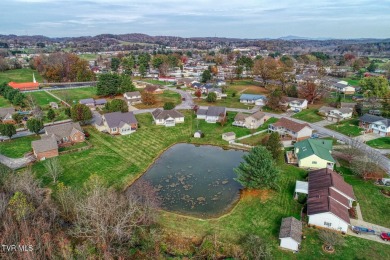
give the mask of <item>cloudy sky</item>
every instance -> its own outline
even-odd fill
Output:
[[[390,38],[390,0],[278,0],[227,0],[221,1],[213,0],[84,0],[0,0],[0,34],[35,35],[43,35],[53,37],[95,35],[105,33],[119,34],[130,33],[143,33],[151,35],[166,35],[186,37],[201,36],[235,37],[242,38],[274,38],[291,35],[311,37],[354,38]]]

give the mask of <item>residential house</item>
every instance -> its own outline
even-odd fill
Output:
[[[372,132],[381,136],[389,136],[390,134],[390,123],[389,119],[379,116],[368,114],[364,114],[363,116],[359,118],[359,127],[363,128],[366,133],[368,133]]]
[[[2,123],[5,123],[14,124],[15,122],[12,117],[12,115],[16,112],[14,108],[12,107],[8,107],[4,108],[0,108],[0,119]]]
[[[124,113],[118,112],[111,112],[113,113],[108,113],[103,115],[101,125],[102,123],[105,127],[105,131],[113,135],[118,135],[116,134],[125,135],[130,134],[136,131],[138,127],[138,123],[133,113],[134,112],[128,112]]]
[[[184,115],[174,109],[170,110],[164,110],[157,108],[159,109],[154,110],[152,113],[153,118],[156,125],[164,125],[167,127],[171,126],[175,126],[176,123],[184,123]]]
[[[281,118],[280,120],[275,123],[269,125],[269,126],[268,130],[272,132],[278,132],[281,136],[283,138],[290,138],[294,141],[299,141],[310,138],[312,134],[313,129],[307,124],[302,124],[291,120],[286,118]]]
[[[133,92],[128,92],[124,93],[124,97],[127,102],[128,105],[132,105],[137,104],[142,102],[141,93],[139,91],[135,91]]]
[[[78,101],[80,102],[78,103],[83,104],[87,106],[91,109],[95,109],[95,100],[92,98],[86,98],[88,99],[82,99]]]
[[[257,105],[259,106],[263,106],[266,104],[266,100],[267,100],[265,96],[261,95],[247,94],[242,94],[240,97],[240,103],[251,104]]]
[[[352,118],[353,110],[354,109],[349,107],[339,108],[330,107],[326,106],[324,106],[319,109],[319,113],[325,116],[328,121],[337,122],[347,119],[348,119]]]
[[[230,141],[232,141],[236,139],[236,134],[233,132],[226,132],[228,133],[223,133],[222,135],[222,139],[229,142]]]
[[[157,94],[161,94],[165,91],[163,89],[156,85],[149,85],[147,86],[146,86],[144,90],[146,93]]]
[[[340,102],[340,107],[343,108],[352,108],[354,110],[356,106],[357,103],[351,102]]]
[[[192,83],[197,82],[190,78],[180,78],[178,79],[177,80],[177,85],[185,85],[183,86],[190,88],[188,87],[192,87]]]
[[[206,109],[198,109],[197,114],[197,118],[200,119],[206,119],[204,120],[208,123],[215,123],[220,121],[224,118],[226,117],[226,109],[225,107],[211,106]]]
[[[158,77],[158,81],[168,82],[172,83],[176,83],[177,81],[175,77]]]
[[[207,94],[210,93],[215,93],[218,101],[219,100],[222,98],[226,98],[227,96],[227,94],[223,93],[221,88],[211,88],[207,90]]]
[[[107,103],[107,100],[105,99],[97,99],[93,102],[95,102],[95,106],[99,108],[103,108]]]
[[[59,107],[57,103],[55,102],[50,102],[49,104],[52,109],[58,109]]]
[[[351,185],[347,184],[339,174],[331,170],[326,168],[309,172],[308,179],[308,189],[307,210],[307,214],[309,218],[308,225],[314,225],[319,227],[331,229],[346,233],[350,224],[349,212],[348,211],[352,206],[353,203],[356,199]]]
[[[69,144],[82,142],[85,141],[85,135],[83,131],[83,130],[78,122],[68,122],[68,123],[53,125],[44,127],[45,135],[50,136],[54,136],[59,146],[64,146]]]
[[[302,99],[290,97],[286,97],[284,98],[285,102],[284,101],[283,105],[288,106],[289,106],[289,110],[296,112],[299,112],[303,110],[303,109],[307,109],[308,103],[309,102],[305,99]]]
[[[53,135],[42,135],[42,139],[40,140],[32,141],[31,146],[32,144],[33,152],[38,161],[43,160],[50,158],[55,157],[59,155],[58,150],[58,144],[55,136]]]
[[[295,251],[299,251],[299,246],[302,240],[302,222],[293,217],[289,217],[287,218],[283,218],[282,221],[279,234],[280,243],[280,247],[291,250]]]
[[[332,88],[341,93],[348,94],[355,94],[355,87],[349,85],[348,82],[344,81],[340,81],[332,85]]]
[[[236,126],[244,127],[250,129],[256,129],[266,122],[270,117],[264,113],[260,111],[258,111],[252,114],[250,114],[239,113],[235,116],[234,120],[233,125]]]
[[[328,168],[333,169],[335,161],[331,154],[332,148],[332,140],[320,139],[305,139],[307,140],[300,141],[294,144],[294,152],[299,167],[304,168],[317,169]]]

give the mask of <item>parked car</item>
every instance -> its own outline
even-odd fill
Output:
[[[380,236],[384,241],[390,241],[390,232],[386,233],[387,232],[382,232]]]

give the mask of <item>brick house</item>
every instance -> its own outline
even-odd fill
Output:
[[[49,126],[44,127],[45,135],[50,136],[54,136],[59,146],[65,146],[69,144],[77,143],[86,141],[85,140],[85,135],[79,123],[77,122],[70,122],[68,123]]]
[[[58,146],[57,141],[54,135],[51,136],[43,135],[41,140],[32,141],[31,146],[32,144],[33,152],[38,161],[43,160],[50,158],[55,157],[59,155],[58,150]]]

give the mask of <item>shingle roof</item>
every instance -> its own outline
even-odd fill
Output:
[[[166,119],[170,117],[173,118],[179,118],[184,117],[183,114],[182,114],[176,110],[172,109],[173,110],[167,110],[157,109],[152,112],[152,117],[153,115],[154,119]]]
[[[58,141],[65,137],[71,136],[75,131],[78,131],[83,132],[83,131],[79,123],[77,122],[70,122],[68,123],[55,125],[49,126],[44,127],[45,133],[50,136],[54,134],[57,140]]]
[[[371,123],[382,120],[384,120],[386,119],[380,116],[377,116],[369,114],[365,114],[358,119],[363,122]]]
[[[83,99],[79,100],[79,103],[82,104],[94,104],[95,102],[93,98],[86,98],[88,99]]]
[[[261,112],[262,111],[258,111],[254,113],[251,115],[251,116],[256,119],[259,120],[266,116],[265,113]]]
[[[206,109],[198,109],[197,111],[197,115],[206,115],[208,110]]]
[[[247,94],[243,94],[240,96],[240,100],[260,100],[258,99],[266,100],[266,97],[262,95]]]
[[[208,107],[206,115],[209,116],[220,116],[221,114],[225,114],[226,112],[226,108],[224,107],[215,106],[211,106],[209,107]]]
[[[306,123],[304,124],[299,123],[283,117],[277,122],[272,124],[274,126],[278,127],[282,127],[289,130],[296,132],[298,132],[302,130],[303,128],[308,127],[310,128],[311,127],[307,124]]]
[[[39,153],[53,150],[58,149],[58,145],[54,135],[50,136],[42,136],[42,139],[40,140],[32,141],[31,145],[32,145],[33,150],[37,153]]]
[[[234,119],[236,121],[245,121],[245,119],[249,116],[251,115],[247,114],[245,114],[240,112],[238,113],[237,114]]]
[[[289,217],[287,218],[283,218],[282,221],[280,229],[279,238],[289,238],[289,237],[295,240],[296,242],[301,243],[302,237],[302,222],[293,217]]]
[[[316,155],[322,159],[327,160],[325,161],[335,162],[335,161],[331,155],[330,152],[332,149],[332,140],[318,139],[310,139],[312,138],[295,143],[294,145],[294,149],[298,148],[298,152],[296,154],[299,160],[308,157],[312,155]]]
[[[135,91],[133,92],[126,92],[125,95],[130,98],[141,96],[141,95],[139,91]]]
[[[7,114],[11,114],[11,115],[15,113],[15,109],[12,107],[8,107],[6,108],[0,108],[0,117],[2,118],[6,116]]]
[[[113,113],[108,113],[103,115],[103,116],[106,121],[106,122],[110,129],[111,128],[119,127],[123,126],[123,123],[131,124],[135,124],[138,123],[133,113],[134,112],[128,112],[124,113],[118,112],[111,112]]]
[[[286,101],[290,103],[291,102],[301,104],[303,104],[304,101],[306,101],[306,99],[295,98],[291,97],[286,97],[286,99],[285,97]]]
[[[387,127],[389,127],[390,125],[390,119],[386,119],[382,120],[376,122],[380,122]]]
[[[95,105],[103,105],[107,103],[107,100],[105,99],[98,99],[96,100],[95,101]]]

